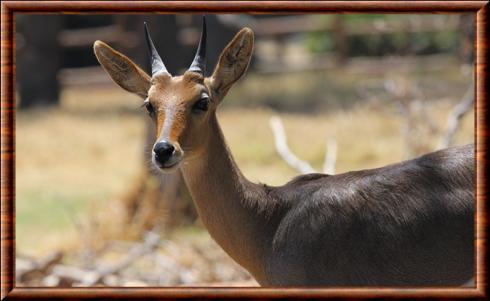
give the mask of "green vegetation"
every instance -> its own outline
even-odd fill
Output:
[[[347,14],[340,17],[332,15],[321,15],[317,16],[318,21],[331,27],[336,18],[341,18],[340,21],[346,34],[346,55],[351,56],[413,55],[443,53],[457,54],[461,41],[461,37],[458,29],[451,28],[443,30],[431,31],[405,32],[401,31],[389,32],[374,35],[364,34],[349,34],[351,30],[355,30],[364,26],[375,26],[386,28],[400,24],[400,29],[407,30],[407,27],[417,26],[424,28],[421,17],[417,20],[413,15],[402,15],[398,14],[394,15],[364,14]],[[335,38],[335,33],[326,34],[325,32],[313,32],[306,35],[305,42],[308,50],[314,53],[337,51],[334,40]],[[454,20],[454,16],[444,15],[432,16],[431,22],[442,24],[447,23],[450,19]]]

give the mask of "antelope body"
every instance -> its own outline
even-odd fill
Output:
[[[252,183],[244,177],[235,163],[226,144],[215,114],[217,107],[233,84],[242,76],[248,67],[253,47],[253,32],[247,28],[242,29],[223,51],[212,76],[204,77],[206,28],[203,20],[203,32],[196,56],[190,68],[181,76],[171,76],[158,54],[145,27],[152,65],[152,77],[146,74],[128,58],[100,41],[95,41],[94,50],[100,63],[118,85],[144,99],[144,103],[157,127],[156,141],[153,148],[152,160],[163,172],[180,168],[203,223],[217,243],[236,261],[250,272],[262,286],[449,286],[462,285],[474,276],[474,147],[470,145],[438,151],[415,159],[376,169],[350,172],[333,176],[322,174],[311,174],[298,177],[283,186],[274,187]]]

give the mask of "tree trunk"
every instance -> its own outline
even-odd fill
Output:
[[[340,15],[334,15],[333,26],[333,36],[336,53],[336,59],[337,57],[336,63],[340,66],[344,65],[347,61],[348,55],[348,43],[346,34],[345,29],[344,16]]]
[[[23,15],[17,17],[17,37],[16,41],[17,51],[16,61],[17,69],[17,83],[19,87],[20,101],[19,107],[23,109],[40,106],[55,105],[59,104],[59,91],[60,89],[57,75],[60,68],[60,58],[61,50],[59,46],[57,37],[62,25],[62,15]]]
[[[459,25],[460,29],[461,41],[459,53],[460,56],[463,61],[468,64],[472,64],[474,60],[475,53],[474,48],[475,39],[474,20],[474,16],[471,14],[462,14],[459,19],[460,24]]]

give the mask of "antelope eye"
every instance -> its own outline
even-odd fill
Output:
[[[155,110],[153,106],[150,102],[146,102],[144,105],[150,116],[153,117],[155,114]]]
[[[203,97],[193,105],[193,108],[192,108],[194,112],[201,112],[206,111],[208,110],[209,102],[209,98],[207,97]]]

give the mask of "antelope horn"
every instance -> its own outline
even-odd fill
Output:
[[[154,45],[149,32],[148,27],[146,22],[144,22],[144,25],[146,40],[149,52],[151,65],[151,70],[152,76],[153,76],[158,73],[163,72],[169,73],[166,68]]]
[[[206,21],[204,16],[203,15],[202,22],[202,31],[200,40],[195,57],[191,65],[188,70],[189,71],[200,73],[204,75],[206,67],[206,34],[207,36],[206,29]]]

